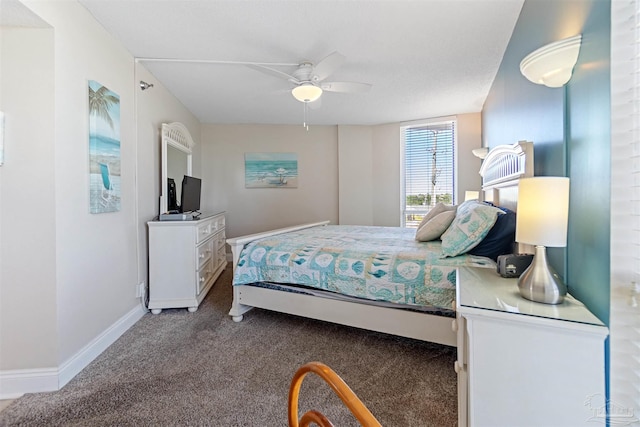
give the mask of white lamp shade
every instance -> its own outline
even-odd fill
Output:
[[[465,191],[465,201],[479,199],[479,191],[472,191],[469,190]]]
[[[292,89],[292,94],[298,101],[303,102],[313,102],[320,98],[323,92],[323,90],[319,87],[309,83],[304,83]]]
[[[581,35],[572,37],[551,43],[540,48],[528,55],[521,61],[520,68],[521,73],[529,80],[534,83],[556,88],[561,87],[569,81],[578,58],[581,42]]]
[[[520,180],[519,184],[517,213],[516,218],[516,242],[551,247],[566,247],[569,198],[569,178],[563,177],[535,177]]]

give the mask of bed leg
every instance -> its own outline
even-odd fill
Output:
[[[231,316],[234,322],[241,322],[243,319],[243,315],[254,307],[245,305],[240,303],[240,292],[239,287],[235,286],[233,288],[233,299],[232,306],[228,314]]]

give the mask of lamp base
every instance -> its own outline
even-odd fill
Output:
[[[558,275],[547,262],[545,246],[535,246],[535,254],[531,264],[522,274],[518,280],[518,287],[521,295],[525,298],[532,301],[548,304],[558,304],[562,303],[567,292],[567,288]]]

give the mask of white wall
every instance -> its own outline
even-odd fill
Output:
[[[58,363],[65,363],[92,340],[137,305],[135,290],[137,278],[135,164],[135,134],[133,91],[133,57],[99,26],[86,10],[75,2],[25,2],[25,4],[54,28],[55,80],[55,164],[56,271],[58,318]],[[88,80],[96,80],[120,96],[121,182],[121,211],[103,214],[89,214]]]
[[[0,94],[0,109],[6,116],[4,163],[0,168],[0,370],[57,366],[56,276],[55,253],[56,229],[54,148],[54,80],[53,29],[5,28],[0,30],[2,60],[0,64]]]
[[[160,85],[153,81],[153,77],[75,1],[54,2],[25,0],[23,4],[49,25],[49,29],[2,29],[1,91],[0,109],[7,114],[6,163],[0,169],[0,398],[12,397],[21,393],[54,390],[66,383],[144,314],[140,299],[136,297],[137,283],[147,281],[147,237],[146,222],[158,214],[160,170],[160,126],[162,122],[182,121],[199,143],[200,125],[197,119]],[[121,181],[121,209],[117,213],[89,214],[88,80],[96,80],[120,96]],[[201,173],[200,148],[199,144],[194,151],[194,173]],[[151,80],[155,88],[142,94],[138,85],[140,79]],[[136,106],[141,113],[136,118]]]
[[[380,226],[401,226],[400,168],[401,164],[400,157],[401,151],[400,140],[401,136],[399,123],[374,126],[372,135],[373,145],[372,162],[374,171],[373,176],[374,197],[373,202],[373,212],[374,224]]]
[[[372,128],[368,126],[338,126],[339,166],[339,223],[343,225],[374,225],[372,204],[373,190],[373,178],[374,172],[372,162]]]
[[[458,202],[464,201],[465,191],[469,190],[474,191],[480,191],[481,187],[481,178],[479,171],[482,160],[472,155],[472,150],[482,146],[481,129],[481,113],[457,114],[457,136],[458,140],[456,156],[457,162],[456,192]]]
[[[202,126],[202,143],[203,185],[202,204],[205,211],[227,211],[227,237],[233,237],[302,223],[329,220],[336,225],[338,218],[338,163],[337,130],[336,126],[311,126],[307,132],[302,126],[280,125],[221,125],[207,124]],[[245,188],[244,175],[244,154],[250,152],[285,152],[298,153],[298,188]]]

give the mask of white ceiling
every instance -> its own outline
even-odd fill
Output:
[[[203,123],[249,123],[302,124],[304,106],[290,95],[291,83],[241,65],[179,62],[149,62],[145,58],[254,62],[298,63],[306,60],[317,62],[335,50],[346,56],[346,62],[326,80],[366,82],[374,85],[367,94],[324,93],[319,107],[310,110],[308,122],[312,124],[381,124],[480,111],[503,56],[524,0],[344,0],[340,1],[322,0],[163,0],[78,0],[117,39],[172,93]],[[283,72],[292,73],[296,66],[278,67]]]

